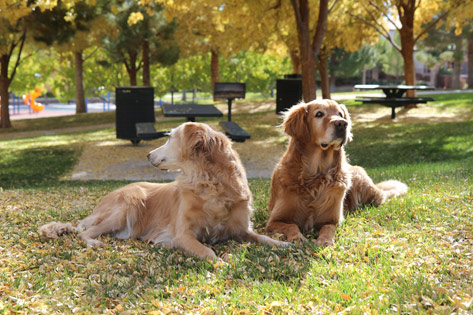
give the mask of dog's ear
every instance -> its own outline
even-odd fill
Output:
[[[341,108],[343,113],[344,119],[346,119],[348,123],[347,128],[347,140],[348,142],[352,141],[353,135],[351,131],[352,124],[351,120],[350,115],[347,108],[344,104],[339,104],[339,105]]]
[[[288,135],[297,139],[306,139],[310,136],[309,127],[307,122],[307,118],[309,110],[307,104],[301,103],[292,107],[286,112],[284,114],[284,119],[282,125],[285,133]]]
[[[198,155],[205,155],[210,154],[213,145],[214,139],[213,135],[211,135],[208,129],[201,125],[191,124],[187,124],[184,128],[184,137],[186,140],[184,151],[188,157]]]

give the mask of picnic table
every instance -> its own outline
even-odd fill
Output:
[[[382,90],[386,96],[382,97],[368,96],[356,97],[356,101],[360,101],[364,104],[379,104],[383,106],[391,107],[392,110],[391,117],[394,120],[396,116],[395,112],[395,108],[405,106],[411,104],[426,103],[429,101],[434,101],[434,99],[429,97],[405,97],[404,95],[406,91],[411,90],[434,90],[434,88],[429,86],[405,85],[388,85],[366,84],[358,84],[354,86],[355,89],[366,90]]]
[[[221,117],[223,116],[222,112],[212,105],[187,104],[178,105],[172,104],[163,104],[162,107],[163,115],[166,117],[186,117],[187,121],[194,122],[196,117]]]

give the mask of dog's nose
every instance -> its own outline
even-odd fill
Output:
[[[348,122],[344,120],[337,120],[335,123],[335,127],[338,129],[346,129],[348,124]]]
[[[150,153],[147,154],[147,159],[150,160]]]

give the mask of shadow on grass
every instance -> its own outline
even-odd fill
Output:
[[[8,189],[37,187],[56,180],[62,175],[71,169],[76,161],[76,153],[74,149],[53,148],[50,147],[46,148],[36,148],[18,151],[13,154],[8,154],[8,152],[2,152],[2,156],[0,159],[0,187]]]

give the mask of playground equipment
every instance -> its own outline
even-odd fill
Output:
[[[35,100],[38,97],[42,95],[42,94],[39,87],[35,87],[34,91],[25,95],[23,95],[23,100],[26,105],[30,106],[31,109],[36,113],[40,112],[44,109],[44,105],[40,103],[36,103]]]

